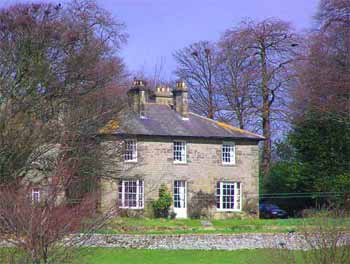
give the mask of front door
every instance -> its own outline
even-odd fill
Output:
[[[174,182],[174,198],[173,196],[174,204],[174,211],[176,214],[176,218],[187,218],[187,198],[186,191],[187,193],[186,186],[186,181],[179,180]]]

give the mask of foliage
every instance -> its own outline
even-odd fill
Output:
[[[315,191],[338,191],[336,182],[338,175],[346,175],[350,170],[350,122],[340,122],[331,115],[321,113],[309,112],[303,121],[295,123],[293,131],[290,136],[290,141],[295,150],[295,157],[300,163],[302,177],[307,180],[308,188]]]
[[[316,206],[315,202],[323,204],[336,201],[343,204],[347,202],[349,195],[350,177],[349,173],[350,169],[350,122],[345,122],[345,119],[334,118],[334,115],[322,112],[310,111],[301,119],[295,119],[293,128],[284,142],[280,142],[276,147],[277,156],[276,160],[267,176],[263,181],[263,188],[265,193],[289,193],[336,192],[327,197],[323,195],[319,198],[312,196],[294,199],[283,199],[272,200],[268,202],[276,203],[290,212],[297,210],[303,209],[309,206]]]
[[[0,8],[0,196],[0,241],[9,241],[32,262],[62,262],[68,258],[66,254],[70,246],[58,242],[71,233],[92,229],[104,221],[108,214],[97,217],[93,224],[86,226],[83,221],[94,213],[96,202],[96,184],[103,173],[102,169],[103,161],[96,132],[109,120],[117,115],[123,106],[115,91],[124,80],[125,69],[118,53],[125,38],[124,25],[111,17],[109,13],[101,9],[93,0],[73,0],[62,5],[49,3],[30,4],[26,3]],[[41,202],[36,204],[31,199],[30,193],[34,187],[40,189]],[[84,236],[78,239],[82,241],[88,237]],[[78,198],[80,203],[72,202]]]
[[[294,115],[298,115],[298,118],[303,119],[304,114],[312,109],[317,112],[329,114],[333,115],[334,119],[343,120],[349,120],[349,115],[350,59],[350,55],[349,51],[350,47],[349,37],[350,31],[350,2],[346,0],[321,0],[318,11],[316,15],[316,27],[311,35],[309,34],[304,42],[305,44],[304,54],[297,60],[296,71],[298,77],[293,98],[295,108],[293,109]]]
[[[201,191],[194,193],[192,196],[191,201],[189,204],[189,209],[188,207],[190,217],[194,219],[205,218],[206,218],[210,217],[210,213],[209,210],[211,207],[216,206],[216,197],[214,194],[210,193],[206,193],[202,191]]]
[[[159,196],[157,200],[152,202],[152,205],[154,212],[155,217],[160,218],[167,218],[169,214],[169,209],[172,203],[172,196],[167,187],[165,186],[167,185],[162,184],[159,189]]]
[[[108,87],[114,87],[121,81],[123,72],[123,65],[120,58],[116,56],[122,40],[124,36],[122,24],[112,20],[108,13],[100,12],[99,7],[92,1],[72,1],[64,6],[44,3],[38,4],[20,4],[0,9],[0,56],[1,60],[0,73],[0,94],[1,98],[0,107],[0,174],[1,179],[13,181],[25,171],[30,155],[43,144],[54,143],[62,139],[63,129],[71,135],[76,141],[78,135],[84,140],[82,136],[92,132],[98,122],[104,123],[106,116],[96,117],[97,113],[108,112],[101,103],[103,97]],[[66,138],[66,143],[71,142],[71,138]]]
[[[303,41],[303,48],[294,65],[296,76],[290,106],[292,115],[290,132],[283,143],[276,144],[277,156],[269,174],[264,182],[265,192],[340,192],[322,199],[322,203],[336,200],[342,203],[347,203],[350,178],[350,151],[349,80],[349,47],[350,22],[349,17],[350,1],[322,0],[316,18],[316,27],[313,33],[308,35]],[[310,205],[311,196],[307,201],[303,199],[289,199],[289,207],[305,202],[305,206]]]

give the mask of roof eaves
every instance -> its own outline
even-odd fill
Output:
[[[107,135],[125,137],[130,136],[135,136],[150,137],[173,138],[187,138],[206,139],[222,139],[231,140],[229,139],[235,140],[239,139],[240,140],[257,141],[262,139],[255,138],[251,138],[242,136],[243,137],[235,136],[201,136],[181,135],[171,135],[157,134],[129,133],[123,132],[119,132],[121,133],[101,134],[99,136],[103,136]]]
[[[265,137],[262,136],[251,132],[246,130],[241,129],[228,124],[224,122],[220,122],[203,116],[197,114],[192,112],[189,113],[191,114],[198,117],[214,123],[220,127],[227,130],[237,132],[243,134],[247,134],[254,137],[258,138],[260,140],[265,140]]]

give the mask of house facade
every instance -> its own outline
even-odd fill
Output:
[[[101,184],[101,207],[105,210],[112,207],[119,208],[128,215],[152,215],[151,201],[157,199],[159,187],[164,183],[172,194],[173,201],[171,210],[175,213],[177,218],[198,217],[221,218],[235,217],[249,214],[254,217],[258,217],[258,186],[259,154],[258,143],[264,137],[198,115],[189,111],[188,102],[188,90],[183,82],[178,82],[174,90],[164,87],[157,88],[157,92],[151,92],[142,80],[136,80],[133,87],[129,90],[128,95],[130,108],[112,130],[104,134],[105,139],[103,144],[110,147],[123,145],[123,154],[114,156],[119,168],[113,177],[103,180]]]

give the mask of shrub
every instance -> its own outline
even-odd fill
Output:
[[[164,184],[160,186],[159,193],[159,198],[155,201],[153,201],[152,205],[154,213],[154,216],[157,218],[167,218],[169,214],[169,209],[172,203],[172,196],[170,192],[169,192],[167,188]]]
[[[176,214],[173,210],[170,214],[170,219],[175,219],[176,218]]]
[[[210,216],[210,208],[214,206],[216,206],[216,198],[215,194],[210,193],[206,193],[201,190],[200,191],[193,194],[191,201],[189,205],[189,212],[191,219],[209,218]]]

